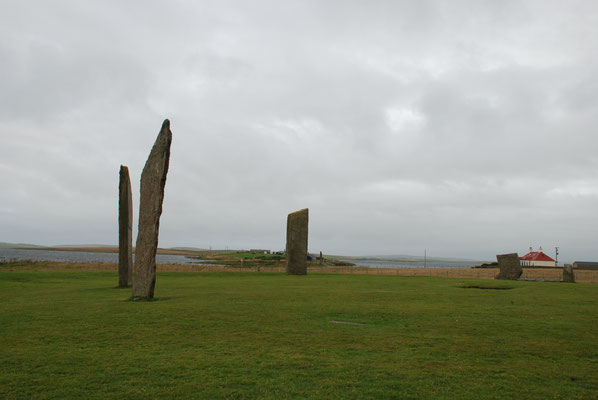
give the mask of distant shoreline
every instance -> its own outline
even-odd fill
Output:
[[[38,251],[67,251],[78,252],[101,253],[118,253],[118,247],[116,246],[88,247],[81,246],[63,246],[53,247],[33,246],[29,247],[25,246],[21,247],[16,246],[12,247],[2,247],[2,249],[29,250]],[[201,250],[186,250],[168,249],[158,248],[157,253],[167,255],[200,255],[207,251]],[[135,253],[135,249],[133,246],[133,253]]]

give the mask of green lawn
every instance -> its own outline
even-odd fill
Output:
[[[116,272],[14,272],[0,269],[0,398],[170,399],[207,398],[308,398],[505,399],[598,398],[598,285],[493,281],[415,277],[315,274],[301,277],[270,273],[159,273],[156,288],[157,302],[129,302],[130,290],[116,288]],[[487,290],[460,286],[509,286],[509,290]],[[333,324],[331,320],[364,323],[360,325]]]

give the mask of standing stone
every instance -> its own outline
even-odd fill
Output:
[[[511,254],[496,255],[500,271],[496,278],[496,279],[509,280],[517,280],[521,276],[523,271],[520,262],[519,257],[517,253],[509,253]]]
[[[119,287],[126,287],[131,286],[132,281],[132,197],[131,186],[128,167],[121,165],[119,176],[119,266]]]
[[[572,265],[568,264],[565,264],[563,270],[563,282],[575,283],[575,278]]]
[[[135,255],[134,272],[135,273],[132,292],[133,298],[153,298],[156,278],[156,265],[155,258],[158,245],[159,223],[164,195],[164,189],[169,165],[170,149],[173,134],[170,130],[170,123],[167,118],[163,123],[162,127],[154,144],[142,172],[140,186],[140,198],[138,232]]]
[[[308,208],[294,212],[288,215],[287,224],[286,255],[286,275],[305,275],[307,271],[308,229]]]

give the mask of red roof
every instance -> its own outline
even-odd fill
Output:
[[[520,257],[520,260],[537,261],[556,261],[544,253],[541,251],[536,251],[538,252],[531,251],[533,252],[530,252],[524,256]]]

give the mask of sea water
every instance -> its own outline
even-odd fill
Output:
[[[0,262],[4,262],[13,260],[24,261],[44,261],[67,262],[95,262],[118,263],[118,253],[87,252],[85,251],[65,251],[38,249],[24,249],[0,248]],[[187,257],[183,255],[170,255],[156,254],[156,264],[200,264],[201,261]]]

